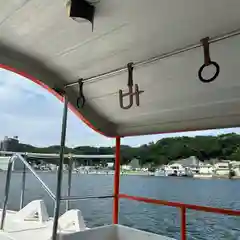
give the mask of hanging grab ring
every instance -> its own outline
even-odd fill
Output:
[[[209,47],[209,37],[207,37],[201,40],[203,46],[204,52],[204,63],[200,68],[198,72],[198,76],[201,82],[202,81],[204,83],[208,83],[214,81],[218,76],[220,72],[220,67],[217,62],[211,61]],[[216,68],[215,73],[212,78],[207,79],[202,76],[202,73],[205,67],[212,65]]]
[[[212,61],[211,61],[209,65],[207,65],[203,64],[200,68],[198,72],[198,76],[200,80],[201,81],[205,83],[208,83],[214,81],[218,76],[220,72],[220,68],[218,64],[216,62]],[[202,73],[204,69],[207,66],[209,66],[212,65],[214,66],[216,70],[214,75],[212,75],[214,76],[208,79],[203,78]]]
[[[79,79],[79,95],[77,99],[77,107],[80,109],[84,107],[85,103],[85,98],[83,94],[83,79]]]

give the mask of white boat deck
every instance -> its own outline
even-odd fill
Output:
[[[4,226],[4,230],[0,232],[0,240],[11,239],[31,239],[38,240],[49,239],[51,238],[53,223],[53,219],[49,217],[44,203],[42,200],[36,200],[29,203],[29,204],[19,211],[13,211],[7,210],[5,220]],[[87,230],[88,228],[86,227],[80,210],[70,210],[60,216],[58,220],[59,224],[58,232],[61,234],[67,234],[79,231]],[[0,218],[2,215],[2,210],[0,210]]]
[[[10,211],[7,212],[7,213],[4,231],[0,231],[0,240],[11,239],[21,239],[38,240],[49,239],[51,238],[53,222],[52,218],[49,218],[49,220],[42,223],[33,219],[32,220],[28,220],[22,221],[16,219],[15,216],[16,212]],[[76,232],[76,230],[72,228],[73,229],[67,228],[69,229],[59,230],[60,235],[61,234],[68,234],[74,232]]]
[[[32,239],[37,240],[48,239],[51,237],[52,223],[52,219],[48,219],[50,220],[42,223],[38,221],[34,220],[22,221],[17,219],[15,215],[16,215],[16,212],[12,211],[7,211],[5,223],[4,227],[4,231],[0,231],[0,240],[11,239]],[[1,213],[2,215],[2,210]]]
[[[52,220],[47,221],[43,223],[41,223],[37,221],[19,221],[14,218],[15,213],[13,212],[8,211],[7,213],[5,225],[4,229],[5,230],[0,232],[0,238],[1,240],[10,239],[30,239],[39,240],[44,238],[45,239],[49,239],[51,235],[52,221]]]
[[[86,227],[80,210],[70,210],[59,217],[59,239],[66,240],[76,240],[74,239],[83,240],[130,240],[134,239],[143,240],[147,239],[150,240],[174,240],[174,239],[143,231],[119,225],[111,225],[89,229]],[[24,240],[45,240],[51,239],[53,219],[48,217],[44,203],[42,200],[37,200],[30,203],[24,208],[18,212],[8,210],[6,214],[5,222],[3,231],[0,231],[0,240]],[[2,210],[0,210],[0,218],[2,214]]]
[[[175,240],[175,239],[155,234],[143,231],[128,227],[120,225],[108,225],[110,226],[106,226],[94,228],[84,231],[73,233],[67,235],[63,235],[61,236],[61,240],[112,240]]]

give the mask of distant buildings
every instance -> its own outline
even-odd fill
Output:
[[[240,162],[228,160],[222,160],[214,159],[207,161],[202,161],[198,160],[195,156],[192,156],[188,158],[175,161],[172,162],[167,165],[163,166],[155,171],[157,172],[156,176],[163,176],[161,175],[170,176],[172,175],[177,176],[188,175],[196,177],[219,177],[223,176],[227,177],[227,176],[231,177],[232,176],[240,176]]]
[[[3,140],[1,141],[0,142],[0,150],[3,151],[11,151],[18,152],[20,147],[19,142],[18,136],[10,137],[5,136]],[[11,156],[0,156],[0,170],[5,171],[7,170],[10,157]],[[12,170],[18,171],[23,169],[23,163],[18,159],[16,159],[13,164]]]
[[[214,170],[215,174],[220,175],[228,175],[230,170],[230,166],[229,162],[219,162],[215,164],[214,165]]]
[[[198,158],[194,156],[190,156],[189,158],[179,160],[172,162],[175,164],[179,164],[184,168],[190,168],[196,170],[194,171],[199,171],[197,170],[199,166],[199,165],[203,163],[204,162],[201,162]]]
[[[114,167],[114,162],[108,162],[107,165],[108,170],[109,169],[113,169]]]
[[[135,158],[134,159],[133,158],[129,164],[128,164],[131,168],[131,169],[135,170],[133,169],[140,169],[141,168],[140,164],[139,159]]]
[[[12,137],[5,136],[3,140],[0,143],[0,150],[3,151],[8,151],[17,152],[21,149],[18,148],[20,147],[19,142],[18,136],[15,136],[11,138]]]
[[[212,174],[214,170],[214,166],[208,163],[204,163],[200,165],[199,166],[199,174]]]
[[[185,173],[187,169],[187,167],[184,167],[182,164],[178,163],[172,163],[174,164],[170,164],[166,166],[165,166],[164,170],[167,176],[173,175],[178,176],[185,175]]]
[[[131,166],[129,165],[122,165],[121,168],[122,171],[130,171],[131,170]]]
[[[193,156],[190,157],[185,159],[174,161],[157,169],[157,173],[156,176],[181,176],[185,175],[197,177],[211,177],[215,176],[216,177],[221,176],[225,177],[230,176],[240,176],[240,162],[227,160],[223,160],[213,159],[204,161],[200,161],[197,157]]]
[[[128,165],[122,165],[121,168],[122,171],[127,171],[134,170],[132,171],[136,170],[140,170],[141,168],[139,159],[135,158],[133,159],[132,159]]]

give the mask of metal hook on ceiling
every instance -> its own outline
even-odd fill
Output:
[[[86,99],[85,101],[85,98],[83,92],[83,79],[79,79],[78,83],[79,87],[79,95],[77,99],[77,106],[80,110],[81,109],[84,107]]]
[[[133,92],[133,63],[129,63],[127,64],[128,74],[128,91],[127,93],[123,93],[123,90],[120,89],[119,92],[119,103],[121,108],[127,110],[125,109],[129,109],[132,107],[134,98],[133,98],[135,95],[136,105],[139,106],[140,104],[139,95],[145,91],[140,91],[139,88],[138,84],[135,84],[135,92]],[[129,104],[126,106],[124,106],[123,101],[124,98],[126,97],[129,96]]]
[[[209,37],[205,37],[207,38],[203,38],[201,41],[203,47],[204,53],[204,63],[200,68],[198,72],[198,76],[201,82],[202,81],[204,83],[208,83],[214,81],[218,76],[220,72],[220,67],[217,62],[211,60],[210,56],[209,43]],[[205,67],[212,65],[216,68],[215,73],[212,78],[207,79],[202,76],[202,73]]]

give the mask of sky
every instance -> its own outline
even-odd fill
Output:
[[[18,136],[21,143],[25,143],[41,147],[39,146],[59,145],[60,141],[61,124],[63,104],[54,96],[46,90],[29,80],[16,74],[0,68],[0,136],[0,141],[5,136]],[[114,139],[105,137],[95,132],[84,124],[76,115],[69,110],[66,145],[70,147],[81,146],[111,146],[115,143]],[[153,141],[154,142],[165,137],[185,136],[208,135],[215,135],[234,132],[240,133],[240,128],[224,129],[170,134],[152,135],[136,137],[131,137],[123,138],[121,143],[126,145],[135,146],[139,146]]]

